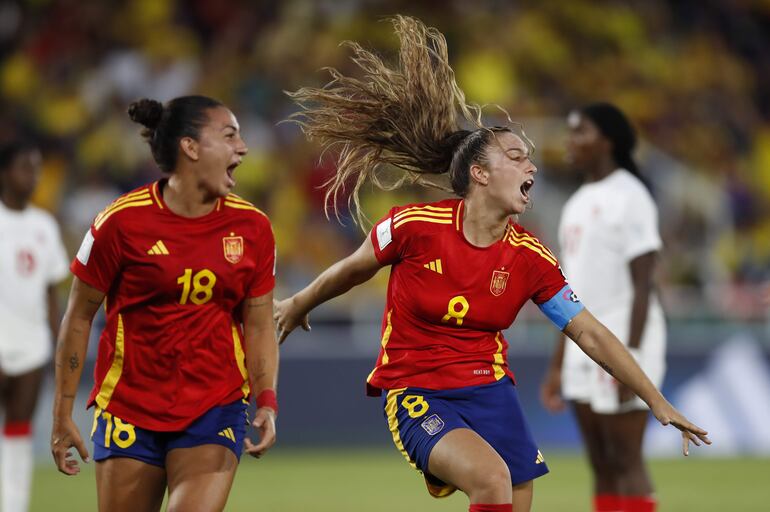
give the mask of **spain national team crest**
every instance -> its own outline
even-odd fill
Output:
[[[232,236],[232,232],[230,237],[223,237],[224,256],[227,261],[233,264],[240,262],[243,256],[243,238],[240,236]]]
[[[490,292],[495,296],[499,296],[504,293],[510,273],[499,270],[494,270],[492,276],[490,287]]]

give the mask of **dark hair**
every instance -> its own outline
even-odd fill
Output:
[[[300,106],[301,111],[291,116],[309,138],[319,140],[324,152],[331,148],[338,150],[336,172],[326,183],[326,205],[333,204],[336,212],[338,194],[352,181],[356,184],[347,201],[355,203],[357,220],[364,226],[358,195],[361,186],[368,180],[380,188],[387,190],[396,188],[407,182],[436,187],[424,176],[448,173],[453,191],[462,197],[468,192],[470,164],[485,159],[485,151],[497,131],[512,131],[507,128],[488,128],[481,126],[481,108],[466,104],[464,94],[455,81],[454,73],[449,64],[445,38],[439,31],[413,18],[399,15],[390,20],[400,41],[398,67],[389,67],[376,55],[364,49],[356,42],[344,42],[354,53],[352,60],[364,73],[363,80],[346,76],[335,69],[328,69],[333,80],[322,88],[304,88],[287,94]],[[376,172],[388,164],[403,171],[395,184],[385,185]],[[472,131],[459,128],[461,120],[478,128]]]
[[[180,140],[186,136],[198,140],[200,130],[208,121],[207,110],[223,106],[219,101],[205,96],[194,95],[175,98],[164,105],[154,99],[141,99],[130,104],[128,108],[128,114],[131,120],[144,126],[142,134],[149,144],[155,161],[163,172],[171,173],[176,166]]]
[[[584,106],[578,111],[583,115],[591,120],[597,127],[603,136],[611,142],[613,159],[617,165],[627,170],[642,180],[639,169],[632,155],[637,141],[636,132],[628,119],[620,109],[612,104],[605,102],[600,102]]]
[[[16,139],[0,143],[0,172],[9,169],[18,155],[31,151],[36,151],[39,149],[37,144],[28,140]]]

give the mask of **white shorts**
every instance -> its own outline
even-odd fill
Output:
[[[17,319],[4,318],[3,324],[0,328],[0,371],[7,376],[16,376],[24,374],[43,366],[49,361],[52,353],[52,346],[50,330],[46,325],[36,325]]]
[[[562,368],[562,393],[565,399],[589,404],[594,412],[602,414],[614,414],[636,410],[645,410],[649,407],[638,397],[621,404],[618,395],[618,382],[592,360],[571,340],[566,340],[565,351]],[[658,389],[662,385],[665,372],[665,357],[666,335],[665,322],[661,308],[651,308],[640,345],[637,362]],[[630,320],[627,314],[620,313],[613,315],[605,315],[600,319],[622,342],[627,343]]]

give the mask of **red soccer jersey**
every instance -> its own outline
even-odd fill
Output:
[[[393,208],[386,217],[375,225],[371,237],[377,259],[384,265],[392,265],[382,329],[381,350],[375,367],[367,381],[369,394],[379,395],[379,390],[412,387],[447,389],[491,383],[512,374],[507,365],[507,343],[501,332],[512,324],[522,306],[530,299],[539,305],[549,300],[567,284],[554,255],[528,232],[513,222],[508,225],[503,239],[486,248],[475,247],[463,235],[463,200],[449,199],[440,202]]]
[[[81,280],[106,294],[106,325],[101,335],[94,376],[95,384],[89,398],[89,406],[95,404],[132,424],[155,431],[180,431],[213,406],[228,403],[248,395],[249,389],[242,344],[243,332],[239,309],[245,298],[264,295],[274,288],[275,243],[269,219],[250,203],[232,194],[218,200],[213,212],[199,218],[185,218],[172,213],[162,200],[162,180],[121,196],[97,216],[71,266],[72,272]]]

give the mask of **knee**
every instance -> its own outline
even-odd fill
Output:
[[[474,473],[474,477],[471,481],[471,488],[468,494],[481,500],[488,502],[505,502],[510,500],[512,489],[512,485],[510,473],[504,462],[501,461],[497,464],[479,467]]]

